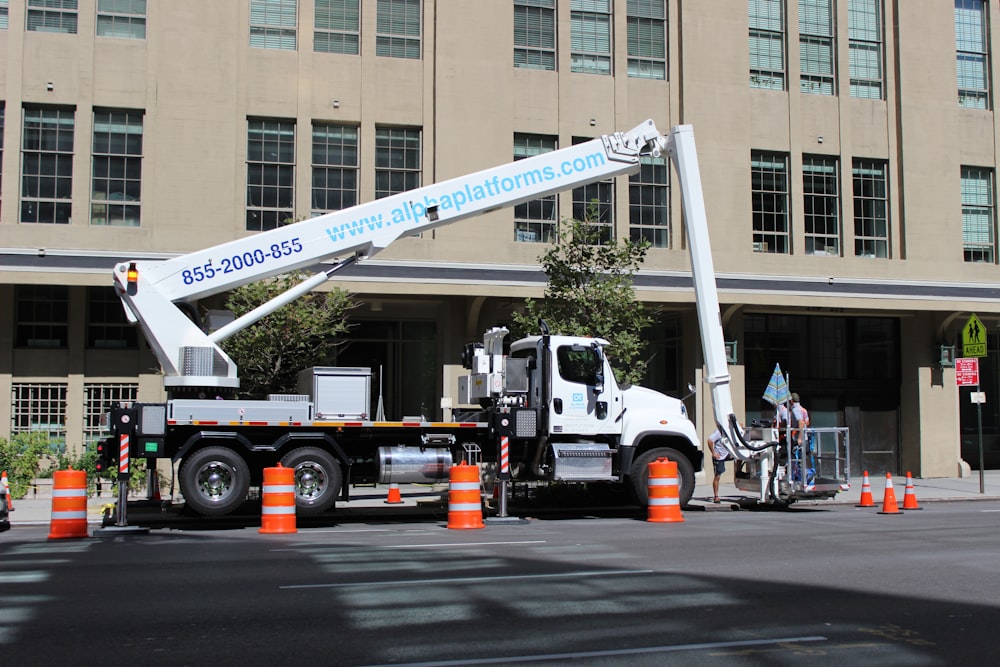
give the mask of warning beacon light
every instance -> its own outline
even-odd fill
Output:
[[[133,295],[137,292],[138,270],[135,262],[130,262],[126,275],[127,283],[126,287],[128,295]]]

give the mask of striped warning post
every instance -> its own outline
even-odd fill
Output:
[[[296,492],[294,468],[284,467],[279,463],[276,467],[265,468],[263,472],[261,522],[259,533],[268,534],[284,534],[297,532],[296,521],[295,496]]]
[[[482,501],[480,488],[479,467],[462,462],[452,467],[449,474],[449,491],[448,520],[447,529],[476,529],[485,527],[482,514]]]
[[[861,508],[876,507],[871,489],[868,472],[866,469],[863,474],[863,481],[861,495],[859,503],[855,506]]]
[[[87,492],[86,471],[69,469],[53,473],[52,507],[49,539],[77,538],[88,537],[87,518]]]
[[[649,463],[648,486],[648,514],[647,521],[652,522],[684,522],[679,501],[679,483],[676,463],[664,457],[660,457]]]

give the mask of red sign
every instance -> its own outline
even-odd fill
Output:
[[[975,357],[970,357],[966,358],[956,358],[955,362],[956,376],[956,384],[959,386],[974,386],[979,384],[979,370],[978,363],[979,359]]]

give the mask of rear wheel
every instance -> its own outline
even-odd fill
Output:
[[[250,474],[248,465],[238,453],[226,447],[208,447],[198,451],[187,457],[179,472],[180,486],[186,505],[201,515],[210,516],[222,516],[230,513],[238,507],[246,500],[250,485]]]
[[[676,450],[664,447],[650,450],[641,455],[633,461],[630,474],[633,496],[640,506],[646,506],[648,502],[648,480],[649,474],[648,467],[650,462],[662,457],[676,463],[679,483],[679,501],[682,508],[689,502],[694,492],[695,482],[693,466],[688,458]]]
[[[342,477],[341,467],[335,458],[325,450],[314,447],[301,447],[293,450],[281,459],[281,464],[286,467],[293,468],[295,472],[296,496],[296,511],[298,515],[305,516],[320,514],[333,506],[341,491]]]

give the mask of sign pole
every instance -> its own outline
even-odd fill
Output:
[[[980,493],[985,495],[984,472],[983,429],[982,422],[982,402],[977,402],[978,439],[979,471]],[[976,391],[979,392],[979,386],[977,382]]]

